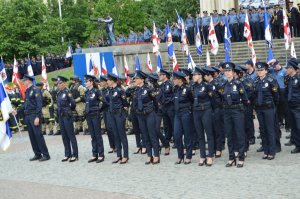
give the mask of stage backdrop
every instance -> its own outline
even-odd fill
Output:
[[[90,66],[90,62],[92,62],[92,66],[93,65],[97,67],[99,72],[101,72],[102,63],[102,59],[104,55],[104,58],[106,66],[108,72],[112,72],[112,69],[114,65],[113,54],[112,52],[106,52],[104,53],[93,53],[77,54],[73,54],[74,76],[75,75],[79,77],[83,80],[84,79],[84,75],[88,73]]]

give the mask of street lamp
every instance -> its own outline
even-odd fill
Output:
[[[60,20],[62,20],[62,15],[61,4],[61,0],[58,0],[59,12]],[[62,43],[64,42],[64,38],[62,35],[61,39]]]

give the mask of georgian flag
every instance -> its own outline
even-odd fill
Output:
[[[172,61],[173,65],[173,71],[178,71],[178,67],[179,69],[177,59],[175,55],[175,52],[173,51]]]
[[[251,56],[253,64],[255,65],[257,61],[257,59],[255,51],[253,46],[252,46],[251,50],[252,58]]]
[[[157,32],[155,24],[155,22],[153,22],[153,31],[152,35],[153,49],[153,53],[156,54],[159,52],[159,46],[160,40],[158,35]]]
[[[294,42],[292,42],[291,45],[291,58],[293,58],[297,59],[296,53],[294,45]]]
[[[217,55],[218,51],[218,47],[219,47],[218,41],[216,35],[216,34],[213,23],[212,16],[211,19],[209,29],[209,37],[208,37],[210,41],[210,45],[211,51],[212,54]]]
[[[20,79],[20,75],[18,71],[18,63],[16,59],[17,58],[14,58],[13,71],[13,73],[12,82],[17,83],[17,79]]]
[[[292,41],[291,40],[291,33],[290,29],[287,15],[285,9],[283,9],[283,23],[284,31],[285,47],[287,51],[289,49],[289,45],[290,45]]]
[[[193,70],[196,66],[195,62],[194,62],[192,57],[189,51],[188,53],[188,68],[192,70]]]
[[[244,25],[244,34],[243,36],[247,39],[248,43],[248,47],[251,48],[252,48],[253,44],[251,31],[250,26],[248,15],[246,12],[246,15]]]
[[[112,73],[118,76],[119,78],[119,75],[116,64],[115,59],[113,56],[113,64]]]
[[[42,56],[42,75],[41,73],[42,78],[43,79],[41,79],[44,85],[43,88],[49,90],[49,84],[47,79],[47,75],[45,61],[44,56]]]
[[[130,82],[129,72],[129,68],[127,60],[125,54],[124,56],[124,67],[125,81],[128,86]]]
[[[147,59],[147,70],[152,73],[153,71],[152,63],[151,62],[150,55],[148,52]]]

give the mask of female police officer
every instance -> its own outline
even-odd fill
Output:
[[[60,91],[57,95],[57,112],[59,124],[61,131],[63,142],[65,149],[65,158],[61,160],[64,162],[69,160],[69,162],[73,162],[77,160],[78,160],[78,147],[76,137],[74,133],[73,118],[73,116],[72,111],[76,109],[75,108],[76,105],[71,93],[66,87],[67,78],[58,75],[57,79],[58,87]]]
[[[137,99],[137,108],[136,112],[138,117],[139,126],[142,132],[147,152],[147,158],[145,164],[151,164],[149,163],[157,164],[160,162],[159,157],[159,145],[156,131],[155,126],[155,115],[154,108],[155,110],[154,104],[156,99],[155,97],[155,93],[154,89],[145,84],[146,74],[141,71],[137,71],[134,77],[135,84],[137,87],[136,93]],[[153,158],[152,156],[153,153]]]
[[[109,87],[111,88],[109,92],[109,97],[108,102],[110,114],[110,120],[114,135],[115,139],[115,142],[117,150],[117,159],[111,163],[116,163],[120,162],[120,164],[125,164],[127,163],[129,159],[128,152],[128,142],[125,130],[125,123],[126,117],[124,108],[129,106],[127,105],[129,105],[126,99],[126,94],[124,90],[119,86],[118,87],[117,82],[119,78],[115,74],[109,73],[108,72],[107,78],[107,82]],[[123,150],[123,158],[122,155],[122,148]]]
[[[186,157],[185,164],[190,164],[192,157],[192,136],[191,129],[192,123],[191,108],[193,97],[190,89],[186,82],[185,75],[181,72],[173,71],[173,81],[175,86],[174,99],[175,116],[174,121],[174,139],[177,146],[178,160],[174,164],[181,164],[184,158],[184,152],[182,140],[184,134],[184,139],[186,150]]]
[[[200,154],[200,160],[198,166],[202,166],[206,163],[207,166],[211,166],[213,161],[214,149],[214,140],[213,135],[212,118],[213,92],[212,87],[209,86],[208,83],[204,82],[204,78],[205,72],[201,69],[199,67],[195,67],[193,74],[193,78],[194,82],[192,89],[194,99],[193,106],[193,116],[195,128],[198,135],[199,140]],[[206,158],[205,141],[205,136],[204,131],[206,134],[208,145],[208,154]]]
[[[248,99],[246,93],[242,84],[240,81],[234,79],[234,72],[235,64],[230,62],[225,62],[223,65],[225,75],[227,79],[225,83],[220,89],[219,91],[222,95],[223,100],[224,118],[224,130],[227,135],[227,142],[229,153],[229,162],[224,166],[230,167],[234,164],[236,165],[236,158],[234,153],[234,149],[237,148],[238,150],[238,155],[239,161],[237,166],[238,168],[243,167],[244,163],[245,156],[244,151],[245,153],[245,137],[244,114],[244,108],[242,103],[248,103]]]
[[[88,126],[89,131],[91,135],[92,150],[93,156],[90,160],[88,160],[89,163],[93,162],[100,163],[104,161],[104,149],[102,136],[101,131],[100,113],[99,104],[102,97],[100,90],[94,88],[94,83],[95,77],[91,75],[85,75],[85,84],[87,89],[85,92],[85,114]]]

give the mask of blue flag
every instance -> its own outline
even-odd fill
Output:
[[[140,70],[141,69],[138,55],[136,55],[136,71]]]
[[[29,55],[28,54],[27,68],[27,75],[32,76],[30,77],[34,77],[34,74],[30,59]],[[33,84],[34,85],[36,85],[36,81],[34,79]]]
[[[163,67],[160,54],[158,54],[157,59],[157,72],[161,71],[159,70],[162,69],[163,69]]]
[[[199,28],[198,20],[197,19],[196,28],[196,51],[198,55],[202,55],[202,46],[200,33]]]
[[[166,39],[168,46],[168,53],[169,57],[172,57],[173,55],[174,48],[172,38],[172,36],[168,22],[167,21],[166,34]]]
[[[1,77],[3,82],[7,82],[8,80],[7,79],[7,75],[4,62],[2,57],[1,56],[0,65],[0,75]]]
[[[230,38],[232,37],[229,27],[228,23],[228,19],[229,18],[225,17],[225,27],[224,42],[225,58],[226,62],[230,62],[230,54],[231,46],[231,42]]]

